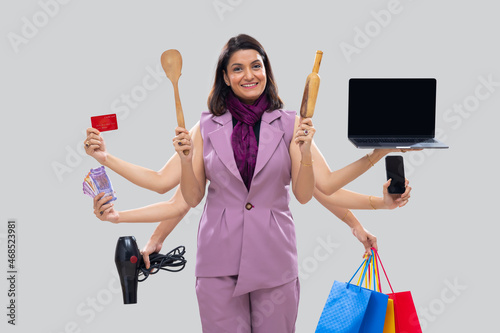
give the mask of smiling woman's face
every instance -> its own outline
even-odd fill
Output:
[[[225,72],[224,73],[224,79],[227,85],[229,85],[234,93],[240,100],[242,102],[250,105],[254,103],[264,91],[266,86],[266,73],[261,55],[256,50],[250,49],[236,51],[230,58]]]

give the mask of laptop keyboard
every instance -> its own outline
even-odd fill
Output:
[[[379,138],[375,139],[356,139],[357,142],[364,143],[391,143],[395,142],[410,143],[418,143],[425,142],[433,139],[427,139],[407,138]]]

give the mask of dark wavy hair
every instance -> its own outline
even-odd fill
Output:
[[[207,103],[209,110],[214,116],[219,116],[227,112],[225,99],[231,88],[224,82],[224,70],[227,74],[227,68],[230,57],[237,51],[251,49],[255,50],[261,55],[266,73],[266,77],[267,83],[264,92],[267,96],[270,105],[268,110],[282,109],[284,104],[278,94],[278,88],[277,88],[269,59],[263,47],[257,40],[250,36],[245,34],[239,34],[229,40],[223,48],[219,57],[217,65],[213,87],[209,95]]]

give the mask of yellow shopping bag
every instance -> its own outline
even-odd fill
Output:
[[[394,304],[392,299],[389,299],[388,301],[384,326],[383,333],[395,333],[395,327],[394,308]]]

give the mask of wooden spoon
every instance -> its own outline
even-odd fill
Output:
[[[182,107],[179,94],[178,85],[178,80],[181,75],[182,63],[182,57],[179,51],[174,49],[170,49],[162,53],[161,58],[161,64],[166,75],[173,84],[177,121],[179,127],[185,128],[185,124]],[[188,156],[189,151],[185,149],[184,154]]]

